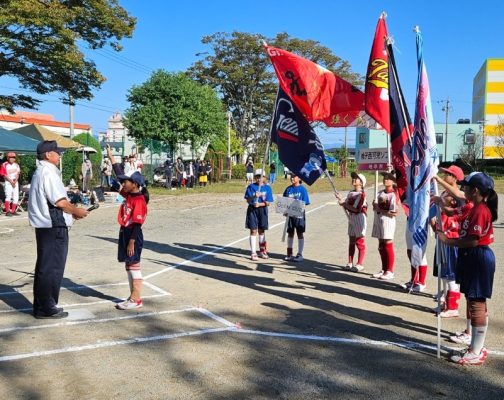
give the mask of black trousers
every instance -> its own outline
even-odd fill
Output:
[[[44,314],[51,315],[58,311],[55,309],[59,299],[59,294],[67,258],[69,240],[67,227],[55,227],[51,228],[35,228],[37,251],[37,257],[33,290],[34,294],[34,299],[33,308],[34,314]]]

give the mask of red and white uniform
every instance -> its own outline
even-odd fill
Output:
[[[388,211],[393,212],[397,212],[397,200],[395,191],[391,190],[390,192],[382,191],[378,192],[377,203],[378,208],[375,212],[373,224],[372,237],[387,240],[393,240],[394,238],[396,226],[396,221],[395,217],[389,217],[383,213]]]
[[[367,203],[365,193],[364,191],[353,191],[355,190],[349,192],[346,198],[345,203],[357,209],[357,212],[347,210],[349,218],[348,221],[348,235],[357,238],[366,236],[367,224]]]
[[[483,246],[490,245],[494,240],[492,217],[490,210],[486,204],[481,203],[474,206],[470,212],[465,218],[461,224],[459,235],[461,239],[470,236],[476,236],[478,239],[478,245]]]
[[[19,184],[16,180],[16,185],[13,185],[5,179],[5,202],[8,203],[12,202],[12,203],[17,205],[19,200]],[[15,162],[11,164],[8,162],[4,162],[1,168],[2,174],[3,176],[7,177],[12,180],[19,179],[20,173],[21,171],[19,165]]]
[[[137,223],[143,225],[146,219],[147,213],[147,205],[143,194],[139,193],[126,193],[121,190],[121,195],[125,198],[119,210],[118,215],[118,222],[121,226],[126,227],[130,227],[133,223]]]

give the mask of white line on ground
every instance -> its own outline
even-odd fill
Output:
[[[60,290],[79,290],[92,289],[101,287],[116,286],[121,286],[128,285],[128,282],[122,282],[120,283],[99,284],[97,285],[79,285],[73,286],[63,287],[62,286]],[[25,290],[17,290],[13,289],[13,291],[5,292],[0,292],[0,296],[12,295],[16,294],[31,293],[33,292],[33,289]]]
[[[144,277],[144,281],[151,278],[172,270],[176,269],[180,267],[201,259],[205,257],[219,252],[242,241],[248,240],[249,236],[246,236],[242,238],[229,243],[223,246],[214,249],[210,251],[206,251],[194,257],[185,260],[175,265],[168,267],[162,269],[156,272],[150,274]],[[326,206],[327,203],[320,206],[310,210],[305,213],[309,214],[318,210]],[[272,230],[277,227],[285,225],[285,220],[270,227],[269,230]]]
[[[72,307],[87,306],[99,304],[104,304],[108,303],[111,304],[115,303],[110,300],[101,300],[99,301],[82,303],[62,304],[58,304],[58,306],[63,307],[68,307],[68,308]],[[0,310],[0,314],[16,312],[21,312],[32,311],[32,308],[19,308],[21,309],[9,307],[9,309],[4,310]],[[142,296],[142,299],[151,298],[155,298],[164,297],[168,295],[162,294],[154,294],[156,295],[152,295]]]
[[[14,229],[10,228],[0,228],[0,234],[6,234],[14,232]]]
[[[0,362],[11,361],[36,357],[48,356],[51,355],[97,349],[110,347],[114,346],[141,343],[145,343],[155,341],[168,340],[182,337],[195,336],[219,332],[228,331],[233,328],[225,327],[223,328],[212,328],[193,331],[170,334],[146,337],[140,337],[128,339],[102,342],[97,342],[97,343],[78,346],[73,346],[57,349],[28,353],[14,355],[2,356],[0,358]]]
[[[175,310],[168,310],[156,312],[152,312],[136,314],[132,315],[124,315],[119,317],[115,317],[98,319],[89,319],[72,321],[68,321],[51,324],[37,325],[21,326],[17,326],[6,328],[0,329],[0,333],[7,333],[17,331],[30,330],[34,330],[78,325],[85,324],[95,324],[116,321],[120,321],[141,318],[186,312],[195,311],[198,309],[191,307],[183,309]]]
[[[236,325],[225,319],[217,315],[206,309],[202,308],[197,308],[196,310],[214,320],[221,323],[226,326],[231,327],[235,327]]]
[[[181,210],[181,212],[190,211],[203,208],[215,207],[216,206],[211,204],[209,205],[203,205],[194,207]]]
[[[168,292],[153,284],[149,282],[145,281],[143,281],[143,285],[148,287],[157,292],[168,296],[171,296],[171,293]]]

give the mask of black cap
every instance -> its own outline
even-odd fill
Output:
[[[457,182],[463,186],[470,186],[475,187],[479,189],[485,193],[489,190],[494,188],[494,182],[492,178],[488,175],[482,172],[475,171],[470,174],[462,180]]]
[[[380,172],[380,174],[385,178],[383,179],[392,180],[394,182],[396,182],[396,177],[393,172]]]
[[[54,141],[43,141],[38,144],[37,149],[37,154],[42,154],[53,151],[59,153],[57,154],[61,154],[64,150],[64,149],[57,146],[57,142],[53,140]]]

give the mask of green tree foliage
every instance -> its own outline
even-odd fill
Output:
[[[39,94],[54,92],[61,92],[65,99],[70,95],[75,99],[92,99],[92,89],[99,88],[105,78],[101,75],[92,61],[86,58],[80,49],[79,45],[95,50],[109,45],[118,52],[121,48],[118,41],[125,37],[131,37],[136,21],[118,4],[118,0],[82,0],[78,1],[56,0],[0,0],[0,77],[9,76],[17,79],[22,87]],[[15,107],[34,108],[41,102],[31,96],[18,94],[0,95],[0,106],[12,111]]]
[[[184,73],[169,73],[159,69],[145,82],[139,86],[134,86],[129,92],[127,97],[131,107],[125,113],[125,125],[132,136],[138,139],[154,139],[164,141],[173,149],[180,143],[190,143],[193,149],[209,144],[214,138],[227,136],[226,116],[221,102],[212,88],[194,81]]]
[[[62,176],[64,184],[68,184],[71,179],[74,179],[77,184],[81,187],[81,167],[83,160],[83,154],[78,152],[74,149],[70,149],[65,151],[62,157]],[[88,155],[93,167],[93,178],[92,183],[96,184],[100,183],[101,176],[100,173],[100,169],[102,158],[102,154],[100,144],[93,136],[88,133],[82,133],[73,137],[73,140],[84,145],[85,146],[94,148],[97,152]]]
[[[219,135],[210,143],[209,147],[217,153],[223,154],[227,157],[228,145],[228,135]],[[235,130],[231,129],[230,134],[230,146],[231,156],[239,156],[243,155],[243,148],[240,141],[237,136]]]
[[[212,35],[203,37],[202,43],[211,47],[205,58],[194,63],[188,70],[188,74],[199,81],[215,88],[219,91],[226,106],[233,113],[233,125],[244,148],[256,147],[263,148],[269,127],[275,97],[278,83],[269,59],[262,45],[263,40],[274,46],[296,53],[323,66],[356,85],[362,85],[363,81],[361,76],[351,71],[350,64],[336,55],[328,48],[313,40],[304,40],[290,37],[287,33],[281,33],[269,39],[261,35],[241,32],[224,33],[220,32]]]

